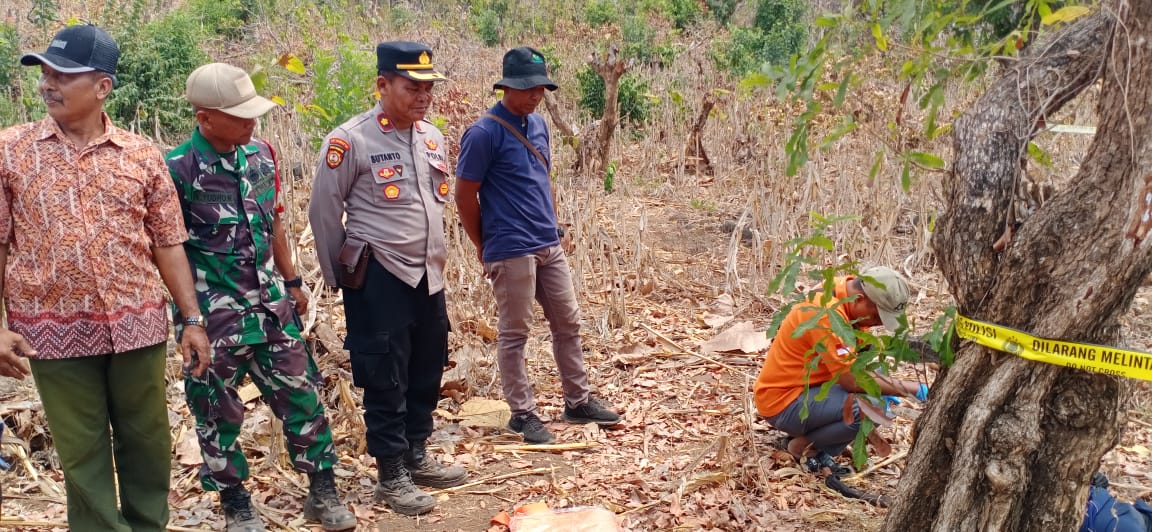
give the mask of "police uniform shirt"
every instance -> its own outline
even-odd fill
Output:
[[[325,281],[336,287],[335,262],[346,237],[362,240],[372,247],[373,255],[387,270],[409,286],[416,287],[426,273],[430,295],[443,290],[443,272],[447,254],[443,225],[443,210],[450,193],[444,137],[439,130],[426,121],[415,122],[409,130],[397,130],[378,106],[353,118],[337,128],[325,140],[313,186],[309,217],[315,237],[318,258]],[[340,219],[346,214],[346,223]]]

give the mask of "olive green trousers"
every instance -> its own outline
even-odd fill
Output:
[[[166,343],[121,353],[54,360],[30,360],[30,368],[38,389],[54,444],[64,473],[69,527],[74,532],[133,532],[166,530],[169,514],[168,499],[171,470],[171,440],[165,389]]]

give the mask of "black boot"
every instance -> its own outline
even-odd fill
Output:
[[[241,485],[226,488],[220,491],[221,507],[225,517],[225,532],[265,532],[265,527],[251,503],[249,492]]]
[[[324,531],[340,531],[355,528],[357,522],[356,518],[339,499],[336,489],[334,475],[332,469],[326,469],[309,474],[310,480],[309,492],[304,504],[304,517],[309,520],[319,521]]]
[[[410,447],[404,456],[405,463],[414,484],[422,486],[442,489],[457,486],[464,483],[468,473],[464,468],[457,466],[445,466],[427,456],[425,442],[420,440],[419,442],[410,442]]]
[[[378,484],[375,490],[375,500],[385,502],[396,512],[405,515],[419,515],[431,511],[436,505],[435,499],[415,486],[409,472],[404,463],[403,455],[397,455],[392,457],[377,458],[378,476]]]

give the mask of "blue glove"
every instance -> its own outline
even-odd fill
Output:
[[[7,471],[11,469],[11,465],[0,456],[0,470]],[[2,438],[3,431],[5,424],[0,420],[0,438]]]
[[[920,383],[918,391],[916,392],[915,396],[919,401],[923,402],[927,400],[928,396],[929,389],[928,385],[924,383]]]
[[[890,406],[895,405],[899,405],[902,401],[896,396],[885,395],[881,397],[885,402],[885,414],[891,414]]]

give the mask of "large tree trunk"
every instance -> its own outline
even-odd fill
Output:
[[[1152,0],[1128,0],[1071,24],[1037,45],[954,125],[955,163],[943,186],[947,212],[940,220],[932,244],[961,314],[1055,339],[1117,345],[1120,317],[1152,265],[1152,245],[1146,237],[1149,204],[1144,200],[1152,185],[1152,124]],[[1084,516],[1087,482],[1103,454],[1117,443],[1124,421],[1124,382],[1116,378],[1039,363],[964,343],[957,353],[956,363],[935,384],[885,529],[925,531],[1074,531]],[[1004,234],[1026,147],[1038,119],[1053,112],[1102,76],[1098,131],[1079,172],[1070,184],[1023,222],[1001,253],[993,250],[993,242]]]

